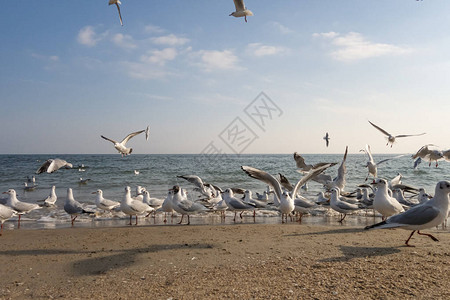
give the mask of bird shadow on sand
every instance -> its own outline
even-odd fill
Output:
[[[49,249],[36,249],[0,251],[0,258],[3,256],[46,256],[75,255],[74,259],[68,262],[72,268],[72,275],[76,276],[97,275],[104,274],[115,269],[119,269],[129,267],[137,263],[140,259],[140,255],[148,253],[155,253],[163,251],[177,250],[206,249],[212,249],[215,247],[210,244],[162,244],[160,245],[153,245],[148,247],[124,249],[100,250],[95,251],[83,250]],[[80,255],[83,258],[77,260]]]
[[[342,228],[334,229],[323,231],[311,232],[301,233],[297,233],[286,235],[287,236],[306,236],[317,235],[336,234],[341,234],[356,233],[360,233],[365,232],[363,228],[352,227],[350,228],[346,227],[348,228]]]
[[[382,256],[395,254],[400,252],[401,250],[395,247],[366,247],[344,246],[339,246],[343,256],[338,257],[334,257],[328,258],[321,260],[321,262],[347,262],[352,259],[363,258]]]
[[[98,251],[94,253],[90,253],[89,258],[79,260],[73,263],[72,268],[72,272],[74,276],[98,275],[105,274],[116,269],[128,268],[134,264],[138,264],[141,258],[140,255],[148,253],[153,253],[172,250],[195,249],[211,249],[215,247],[210,244],[171,244],[169,245],[154,245],[149,247],[129,249],[106,251]],[[114,254],[107,255],[112,252]]]

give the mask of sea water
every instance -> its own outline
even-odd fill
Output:
[[[70,226],[70,217],[64,212],[63,207],[68,187],[72,188],[75,199],[91,210],[95,210],[95,190],[102,189],[105,198],[118,201],[123,199],[125,186],[131,186],[134,195],[136,186],[144,186],[150,193],[151,197],[165,198],[169,189],[176,185],[187,189],[189,199],[196,200],[200,195],[193,190],[194,186],[177,175],[197,175],[207,182],[223,188],[242,188],[261,193],[266,189],[267,185],[261,181],[251,178],[240,169],[242,165],[254,167],[265,171],[275,176],[280,173],[286,176],[293,185],[301,178],[292,154],[266,154],[224,155],[219,156],[158,154],[145,155],[135,154],[124,157],[117,155],[48,155],[0,155],[0,193],[15,188],[19,200],[34,203],[48,197],[52,184],[56,186],[57,201],[56,208],[43,208],[22,216],[21,228],[54,228]],[[450,162],[440,161],[437,169],[434,163],[429,167],[427,162],[423,162],[417,169],[413,169],[413,161],[410,154],[388,161],[378,166],[378,177],[390,180],[401,172],[404,184],[425,189],[429,193],[433,194],[436,183],[441,180],[450,180]],[[371,182],[372,178],[365,182],[367,172],[366,163],[368,157],[364,154],[349,154],[346,163],[346,192],[354,191],[358,185]],[[82,216],[77,219],[76,226],[121,226],[127,223],[127,215],[99,215],[95,216]],[[339,163],[325,172],[334,178],[337,174],[337,170],[343,158],[343,154],[327,155],[303,154],[307,164],[322,162],[334,162]],[[36,170],[49,158],[61,158],[73,164],[73,169],[61,169],[53,173],[35,174]],[[217,214],[205,214],[197,217],[191,217],[191,223],[204,224],[219,224],[223,222]],[[311,200],[316,200],[318,191],[324,191],[321,184],[309,181],[307,191],[301,190],[303,196]],[[271,223],[281,222],[276,211],[266,211],[259,214],[256,222]],[[303,222],[331,224],[338,223],[332,218],[312,218],[304,217]],[[158,214],[156,218],[140,218],[141,224],[162,224],[162,214]],[[35,175],[37,187],[32,191],[25,191],[23,183]],[[348,219],[349,224],[364,224],[369,221],[363,215]],[[374,155],[374,160],[379,161],[396,155]],[[15,218],[4,224],[8,228],[16,226]],[[91,180],[86,184],[80,184],[80,178]],[[246,217],[243,222],[253,222],[250,217]],[[3,193],[0,198],[7,198]],[[135,170],[140,171],[137,176]]]

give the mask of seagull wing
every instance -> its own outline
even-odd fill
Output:
[[[101,136],[102,138],[113,143],[114,144],[118,143],[117,142],[117,141],[110,139],[102,135]]]
[[[296,152],[294,154],[294,159],[296,162],[297,167],[300,169],[304,169],[308,167],[305,163],[305,161],[303,157]]]
[[[148,125],[145,131],[146,138],[147,142],[149,138],[149,127]]]
[[[405,212],[391,217],[385,222],[389,224],[410,225],[418,225],[425,224],[431,221],[438,216],[440,211],[436,208],[432,206],[428,205],[419,205],[411,208]]]
[[[384,134],[388,136],[391,136],[391,134],[390,134],[386,131],[376,125],[369,121],[368,122],[377,129]]]
[[[54,159],[47,169],[47,173],[52,173],[56,171],[62,167],[66,166],[68,164],[67,161],[60,159]]]
[[[328,165],[322,166],[316,169],[312,169],[310,172],[300,179],[294,187],[294,188],[292,192],[292,198],[296,198],[295,197],[299,188],[312,178],[320,174],[321,173],[331,165],[329,163]]]
[[[365,147],[365,151],[369,158],[369,161],[374,162],[372,154],[371,155],[370,145],[366,144]]]
[[[280,183],[283,187],[289,191],[292,191],[293,190],[293,186],[292,185],[286,177],[280,173],[278,174],[280,178]]]
[[[252,167],[246,166],[241,166],[241,169],[245,172],[251,177],[262,181],[271,186],[274,190],[278,198],[278,199],[282,199],[282,188],[280,182],[274,177],[268,173],[264,171]]]
[[[418,134],[406,135],[398,135],[394,137],[396,138],[406,137],[415,136],[420,136],[425,134],[427,133],[420,133],[422,134]]]
[[[234,0],[234,4],[235,4],[236,11],[241,11],[245,10],[245,6],[243,0]]]
[[[201,189],[201,190],[205,190],[205,188],[204,184],[202,180],[199,176],[193,175],[180,175],[182,176],[177,176],[178,178],[182,178],[195,185]]]
[[[141,133],[145,132],[145,130],[141,130],[141,131],[134,132],[127,135],[121,142],[121,144],[125,145],[131,138]]]
[[[116,1],[115,5],[116,4],[118,10],[120,22],[121,24],[122,27],[123,25],[123,21],[122,20],[120,8],[118,3]]]
[[[390,158],[385,159],[378,162],[377,165],[378,165],[387,161],[398,158],[405,156],[406,155],[400,155]]]
[[[53,159],[50,159],[48,160],[42,164],[38,170],[37,169],[36,174],[40,174],[47,171],[48,168],[53,161]]]

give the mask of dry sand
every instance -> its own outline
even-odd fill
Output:
[[[347,299],[351,298],[378,299],[432,298],[450,299],[450,235],[448,231],[430,230],[441,242],[434,242],[428,237],[415,235],[411,241],[415,248],[402,246],[410,232],[402,229],[365,231],[360,228],[342,226],[334,227],[291,224],[246,224],[234,225],[154,226],[107,228],[74,228],[50,230],[6,230],[0,238],[1,287],[0,299],[37,299],[60,298],[83,299],[214,299],[218,298],[265,299],[277,298],[300,299]]]

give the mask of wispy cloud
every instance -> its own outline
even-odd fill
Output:
[[[112,39],[111,39],[114,44],[122,48],[127,49],[135,49],[137,46],[133,39],[130,35],[125,35],[120,33],[113,35]]]
[[[209,72],[216,69],[220,70],[224,70],[237,69],[242,68],[238,64],[238,57],[234,54],[232,50],[225,50],[221,51],[213,50],[212,51],[206,50],[202,50],[197,53],[200,55],[201,65],[204,70]]]
[[[150,63],[154,64],[158,64],[162,66],[168,61],[174,60],[176,58],[177,54],[177,50],[174,48],[164,48],[166,49],[158,50],[150,50],[148,54],[141,56],[141,61]]]
[[[294,31],[287,27],[275,21],[270,23],[272,27],[273,27],[277,30],[282,34],[287,34],[294,33]]]
[[[152,38],[153,43],[160,45],[178,46],[183,45],[189,42],[189,38],[179,37],[174,34],[170,34],[168,35]]]
[[[337,60],[347,62],[356,61],[376,57],[392,55],[401,55],[413,52],[410,48],[402,47],[390,44],[380,43],[375,43],[368,40],[362,35],[356,32],[351,32],[345,35],[334,32],[329,32],[327,33],[314,33],[312,37],[320,37],[330,41],[331,45],[335,46],[336,49],[331,51],[330,55]]]
[[[122,62],[121,65],[125,69],[127,74],[132,78],[143,80],[149,80],[162,79],[172,74],[166,70],[162,68],[158,68],[152,67],[147,63],[137,62]]]
[[[287,52],[287,49],[283,47],[277,46],[264,45],[260,43],[249,43],[247,47],[246,52],[251,55],[258,57],[260,57],[279,54]]]
[[[162,28],[158,26],[152,25],[147,25],[146,27],[145,25],[144,31],[148,33],[156,33],[160,34],[166,31]]]
[[[97,34],[92,26],[84,26],[79,32],[77,37],[77,41],[81,44],[87,46],[92,47],[96,45],[98,41],[99,41],[103,38]]]

